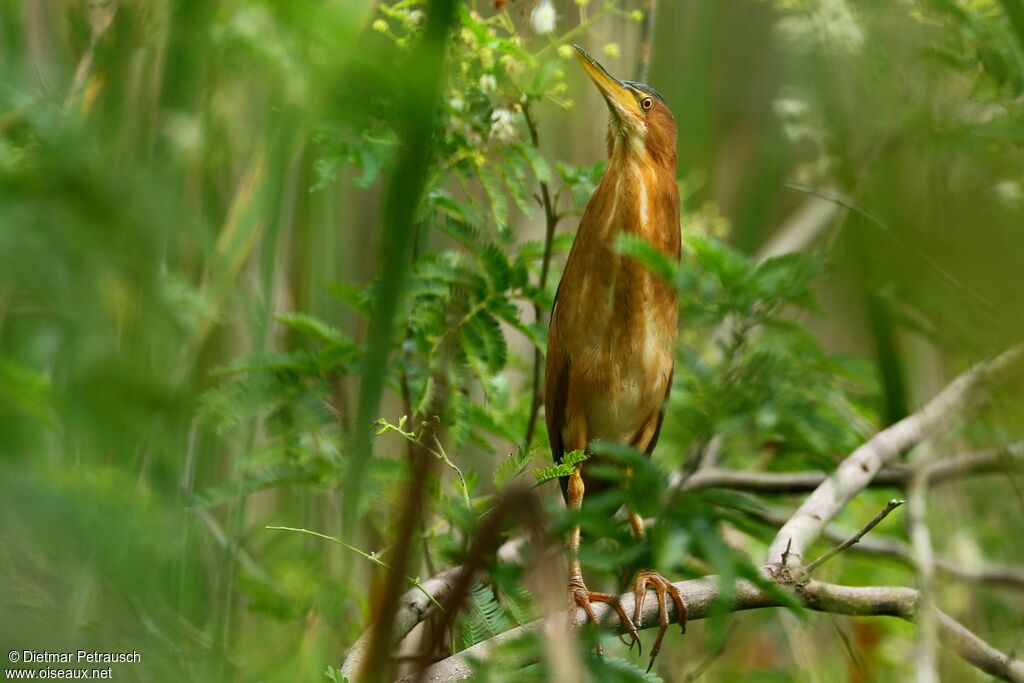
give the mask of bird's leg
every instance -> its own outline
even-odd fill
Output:
[[[650,671],[660,650],[663,638],[670,622],[668,614],[667,600],[670,595],[674,602],[682,632],[685,633],[687,610],[680,591],[669,581],[657,572],[649,570],[641,570],[637,573],[634,585],[635,605],[634,622],[637,629],[641,627],[643,610],[646,600],[648,587],[654,588],[657,597],[660,617],[659,630],[649,656],[648,672]],[[642,518],[634,511],[630,516],[630,524],[637,539],[643,539],[645,535]]]
[[[639,638],[636,629],[616,595],[589,591],[583,581],[581,565],[578,557],[581,533],[580,525],[576,524],[571,531],[569,539],[570,555],[570,571],[568,588],[574,604],[583,609],[589,622],[600,625],[592,607],[591,602],[601,602],[609,604],[616,612],[634,642],[639,643]],[[568,481],[568,502],[571,510],[576,513],[581,509],[584,492],[584,485],[581,473],[581,464],[577,464]],[[598,655],[603,654],[599,643],[598,644]]]

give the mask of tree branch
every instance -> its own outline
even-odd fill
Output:
[[[924,465],[912,476],[908,489],[908,496],[911,500],[907,517],[914,565],[917,575],[917,586],[921,593],[919,604],[920,614],[916,641],[915,674],[917,683],[938,683],[940,679],[938,668],[938,610],[934,588],[935,563],[933,546],[927,522],[927,484],[924,473]],[[933,449],[927,445],[918,451],[924,463],[931,456]]]
[[[918,590],[902,587],[851,587],[813,581],[796,589],[794,594],[806,608],[818,611],[853,616],[892,616],[913,620],[919,599]],[[986,673],[1006,681],[1024,683],[1024,662],[1010,657],[994,648],[947,615],[940,612],[940,636],[945,644],[967,661]],[[532,632],[543,632],[547,629],[562,628],[565,621],[551,620],[547,622],[539,621],[510,630],[452,656],[428,668],[420,680],[431,681],[463,680],[473,674],[470,660],[483,661],[487,659],[501,646]],[[709,617],[711,605],[720,595],[718,577],[711,576],[674,584],[683,594],[690,621]],[[779,601],[748,581],[740,580],[735,583],[730,611],[736,611],[780,606]],[[503,651],[502,665],[506,668],[520,668],[534,662],[521,649]],[[638,628],[645,629],[657,627],[660,622],[657,602],[647,601]],[[580,627],[585,621],[581,610],[574,610],[565,616],[572,627]],[[628,614],[634,609],[634,596],[631,592],[619,597]],[[596,603],[593,607],[599,621],[603,621],[610,607]],[[615,633],[625,633],[624,627],[613,617],[606,623]],[[675,619],[674,605],[669,605],[669,617]],[[400,678],[398,683],[409,683],[414,677]]]
[[[883,510],[878,513],[871,521],[855,534],[806,566],[805,571],[809,574],[827,561],[860,541],[861,539],[894,510],[905,503],[906,500],[892,499]]]
[[[545,292],[550,270],[553,241],[559,219],[554,207],[549,184],[544,181],[539,181],[545,221],[545,236],[539,284],[539,289]],[[541,403],[541,366],[545,358],[539,347],[534,349],[534,360],[532,382],[532,391],[529,417],[523,445],[528,448],[532,440]],[[522,109],[533,147],[540,153],[540,146],[538,129],[527,103]],[[540,306],[534,303],[535,322],[540,325],[543,321],[543,312]]]
[[[658,0],[643,0],[643,18],[637,55],[634,79],[640,82],[646,82],[648,77],[650,64],[653,52],[653,41],[655,30]]]
[[[1002,380],[1024,360],[1024,346],[1017,346],[990,361],[980,364],[959,376],[919,411],[881,431],[857,449],[841,463],[835,473],[816,488],[778,533],[770,547],[767,560],[769,564],[779,564],[784,550],[790,545],[789,558],[801,563],[806,551],[830,521],[843,509],[850,499],[868,485],[883,466],[929,437],[937,436],[952,427],[953,419],[968,410],[977,398],[981,387]]]
[[[829,473],[818,471],[775,472],[745,472],[716,467],[709,467],[695,471],[682,486],[682,490],[695,490],[711,488],[723,488],[740,491],[780,494],[813,491],[828,479]],[[1020,468],[1024,463],[1024,440],[1005,447],[985,450],[949,459],[939,460],[927,466],[925,476],[929,485],[936,485],[967,476],[998,473]],[[872,487],[905,487],[910,480],[911,468],[900,465],[890,465],[881,469],[868,485]],[[674,486],[681,475],[675,474],[669,483]]]
[[[950,578],[966,582],[983,583],[1024,591],[1024,568],[1011,565],[997,564],[988,564],[966,567],[944,558],[936,558],[935,565],[938,572]],[[915,567],[910,545],[895,539],[877,536],[861,539],[863,540],[848,550],[858,554],[892,558],[910,568]],[[788,515],[769,510],[755,513],[747,512],[748,515],[770,526],[779,527],[788,519]],[[840,543],[854,532],[829,524],[822,533],[823,538],[833,543]]]

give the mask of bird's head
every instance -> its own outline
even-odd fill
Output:
[[[675,165],[677,128],[674,118],[663,98],[657,91],[644,84],[632,81],[621,81],[611,76],[604,67],[580,46],[573,45],[576,56],[607,102],[610,111],[609,132],[609,155],[614,156],[616,150],[621,149],[626,154],[648,155],[656,160]]]

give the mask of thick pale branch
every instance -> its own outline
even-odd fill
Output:
[[[1019,365],[1024,355],[1024,347],[1015,347],[993,360],[980,364],[957,378],[919,411],[883,430],[857,449],[841,463],[835,473],[816,488],[778,533],[770,547],[767,560],[769,564],[781,564],[783,552],[789,547],[788,559],[801,563],[809,547],[819,536],[829,521],[841,511],[851,498],[867,486],[883,466],[929,437],[937,436],[952,427],[956,417],[968,409],[979,393],[978,389],[1001,380]]]
[[[422,591],[418,587],[407,592],[400,598],[393,625],[393,641],[396,645],[410,633],[416,625],[423,621],[437,610],[436,603],[430,600],[426,594],[430,595],[438,602],[446,602],[459,581],[464,569],[460,566],[442,572],[421,584]],[[355,681],[367,655],[372,628],[367,628],[362,635],[353,645],[341,666],[341,674],[351,681]]]
[[[913,620],[920,594],[915,590],[902,587],[851,587],[812,581],[806,585],[796,588],[795,596],[807,607],[818,611],[854,616],[893,616]],[[469,678],[473,672],[471,661],[486,661],[501,645],[511,642],[529,633],[569,625],[579,628],[584,622],[581,610],[574,610],[563,619],[539,621],[508,631],[450,657],[428,668],[420,680],[427,681],[449,681]],[[1007,681],[1024,682],[1024,662],[1013,659],[993,648],[950,617],[940,613],[940,635],[948,646],[967,661],[987,673]],[[675,583],[684,596],[690,621],[708,618],[711,605],[721,593],[717,576]],[[730,610],[736,611],[779,606],[779,602],[749,581],[740,580],[735,585]],[[519,648],[502,652],[502,666],[508,669],[519,668],[532,663]],[[595,604],[594,608],[598,618],[617,633],[626,632],[606,604]],[[659,623],[658,607],[655,601],[647,601],[639,627],[645,629],[657,627]],[[627,613],[632,613],[634,605],[632,592],[619,596]],[[669,605],[670,618],[675,620],[674,606]],[[398,683],[408,683],[414,677],[405,677]]]
[[[699,470],[690,476],[682,485],[682,490],[694,490],[712,488],[723,488],[741,491],[782,494],[812,491],[828,480],[829,474],[821,471],[771,472],[748,472],[712,467]],[[1019,468],[1024,464],[1024,442],[1017,442],[1004,448],[992,449],[935,462],[928,466],[926,474],[927,481],[931,486],[967,476],[1000,473]],[[909,480],[911,468],[899,464],[882,468],[871,481],[870,486],[904,487]]]

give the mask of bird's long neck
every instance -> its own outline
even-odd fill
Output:
[[[675,177],[675,159],[655,158],[645,148],[630,145],[627,140],[611,145],[609,163],[592,200],[593,206],[588,206],[588,213],[594,213],[581,227],[580,238],[597,242],[607,249],[614,250],[617,237],[622,232],[637,234],[665,253],[678,257],[680,248],[678,188]]]

